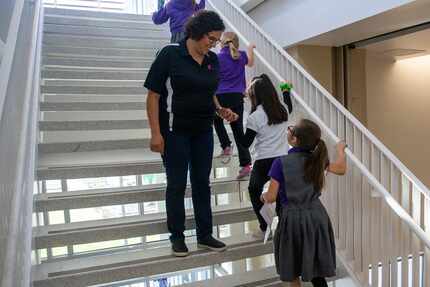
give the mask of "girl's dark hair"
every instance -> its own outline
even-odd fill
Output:
[[[265,73],[261,75],[253,78],[248,92],[251,100],[252,108],[252,112],[254,112],[258,105],[262,105],[264,110],[268,117],[268,125],[279,124],[288,120],[288,113],[285,107],[281,103],[275,88],[271,80]]]
[[[305,162],[305,173],[304,178],[306,182],[312,182],[317,190],[321,191],[324,186],[325,180],[324,173],[329,163],[328,152],[325,142],[321,138],[321,129],[317,124],[310,120],[306,119],[302,119],[293,131],[293,136],[297,137],[299,147],[305,150],[311,151],[310,155]]]
[[[197,41],[201,39],[210,32],[215,31],[225,31],[225,26],[220,16],[216,12],[204,10],[200,10],[193,16],[188,20],[185,26],[185,30],[187,37]]]

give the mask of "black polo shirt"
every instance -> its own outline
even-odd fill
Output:
[[[151,67],[145,82],[144,87],[161,95],[160,100],[160,128],[163,133],[169,129],[176,132],[187,133],[197,133],[207,131],[211,128],[213,121],[215,108],[213,97],[217,89],[219,78],[219,66],[216,54],[210,51],[204,58],[203,63],[200,65],[192,58],[187,49],[185,39],[178,44],[170,44],[160,50]],[[170,83],[172,90],[169,94],[167,86]]]

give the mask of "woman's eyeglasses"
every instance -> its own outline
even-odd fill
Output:
[[[215,46],[216,45],[219,43],[220,43],[221,40],[215,37],[211,36],[208,34],[206,34],[207,37],[210,43]]]

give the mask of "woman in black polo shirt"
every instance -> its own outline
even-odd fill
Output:
[[[171,234],[172,250],[175,256],[185,256],[189,253],[184,241],[185,219],[184,198],[187,181],[187,174],[189,169],[192,189],[192,196],[196,226],[198,247],[219,251],[226,250],[225,244],[212,237],[212,217],[210,195],[209,178],[212,165],[213,147],[213,133],[212,126],[215,109],[224,118],[229,121],[235,120],[237,116],[231,110],[220,107],[214,96],[218,85],[218,76],[219,66],[216,54],[210,51],[219,40],[225,27],[219,15],[211,11],[200,11],[186,23],[186,39],[177,44],[171,44],[161,49],[152,65],[144,85],[148,89],[147,110],[151,131],[151,150],[162,154],[167,176],[166,204],[168,229]],[[166,84],[170,85],[172,91],[169,92]]]

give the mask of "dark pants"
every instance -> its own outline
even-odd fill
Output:
[[[182,41],[185,37],[186,36],[185,32],[172,32],[171,39],[171,43],[178,43]]]
[[[267,225],[264,219],[260,214],[260,209],[262,208],[263,204],[260,198],[264,185],[271,179],[268,175],[273,162],[276,158],[270,158],[258,160],[255,161],[251,174],[248,189],[252,205],[255,212],[260,225],[260,229],[263,231],[266,231]],[[281,205],[279,201],[279,195],[277,198],[277,214],[280,215],[280,209]]]
[[[326,280],[324,277],[316,277],[311,280],[313,286],[316,287],[328,287]]]
[[[168,229],[171,234],[170,239],[172,241],[184,239],[185,223],[185,216],[184,199],[187,182],[187,175],[189,169],[192,191],[192,197],[196,227],[197,238],[202,239],[212,234],[212,223],[211,200],[209,180],[212,165],[213,147],[213,132],[211,128],[209,131],[193,135],[181,134],[170,132],[164,133],[165,143],[165,152],[163,159],[165,165],[167,178],[166,200],[167,220]]]
[[[244,133],[243,122],[243,104],[240,104],[233,107],[229,107],[232,111],[238,114],[239,118],[235,121],[230,123],[230,124],[236,144],[238,150],[239,160],[240,166],[245,166],[251,164],[251,156],[248,148],[244,148],[240,143],[240,139],[242,138]],[[214,126],[222,148],[223,149],[231,145],[231,142],[228,135],[224,125],[223,119],[217,116],[216,115],[214,122]]]

